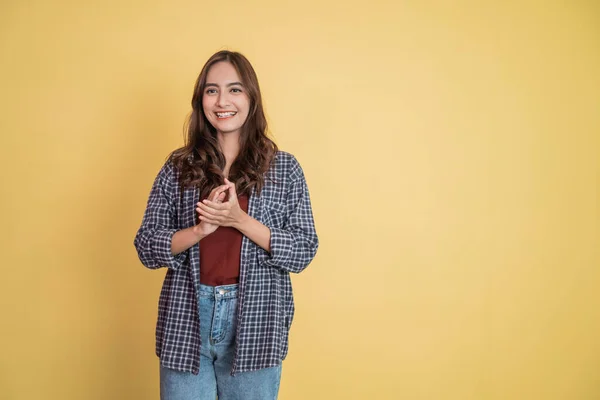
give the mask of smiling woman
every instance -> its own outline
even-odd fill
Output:
[[[290,274],[302,272],[311,262],[317,252],[318,244],[308,189],[301,166],[293,155],[279,150],[274,142],[266,136],[267,129],[257,77],[249,61],[240,53],[221,51],[210,58],[199,75],[194,90],[186,144],[171,153],[155,179],[142,222],[134,241],[141,262],[149,269],[166,267],[167,271],[160,297],[156,337],[156,353],[160,360],[160,381],[161,399],[231,399],[277,399],[283,362],[288,352],[288,335],[294,313],[294,305]]]
[[[217,131],[221,141],[225,133],[234,133],[239,137],[239,131],[247,118],[249,109],[249,98],[244,89],[237,72],[233,65],[228,62],[218,62],[212,66],[208,73],[202,100],[203,111],[210,123]]]

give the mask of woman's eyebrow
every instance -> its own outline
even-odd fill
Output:
[[[236,85],[243,86],[241,82],[233,82],[226,85],[228,87],[234,86]],[[215,83],[207,83],[206,82],[205,87],[210,87],[208,86],[214,87],[218,87],[220,86]]]

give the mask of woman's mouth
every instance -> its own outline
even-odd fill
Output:
[[[218,112],[214,114],[216,114],[218,119],[225,119],[230,118],[237,114],[237,112],[233,112]]]

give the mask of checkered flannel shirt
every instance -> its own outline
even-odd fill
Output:
[[[279,365],[288,353],[288,335],[294,314],[294,304],[290,274],[302,272],[315,256],[319,243],[315,229],[309,193],[302,168],[293,155],[280,151],[266,176],[265,185],[259,197],[254,190],[249,197],[248,214],[271,229],[270,254],[244,236],[242,240],[235,354],[231,375]],[[175,256],[171,254],[172,235],[179,230],[193,226],[197,223],[195,207],[199,199],[199,188],[186,188],[182,196],[178,182],[178,172],[169,159],[160,170],[152,186],[141,225],[133,241],[141,263],[149,269],[167,268],[159,299],[156,332],[156,353],[164,367],[198,374],[201,347],[197,296],[200,278],[199,244]]]

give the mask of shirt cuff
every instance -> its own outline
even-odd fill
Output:
[[[158,262],[159,265],[175,269],[182,265],[186,255],[184,251],[174,256],[171,254],[171,244],[173,235],[177,232],[177,229],[163,229],[165,230],[160,230],[155,233],[153,247],[152,245],[154,259]]]
[[[291,233],[283,229],[279,228],[270,228],[271,233],[270,240],[270,253],[271,257],[267,259],[267,263],[275,266],[284,264],[289,257],[292,250],[293,242],[293,238]]]

